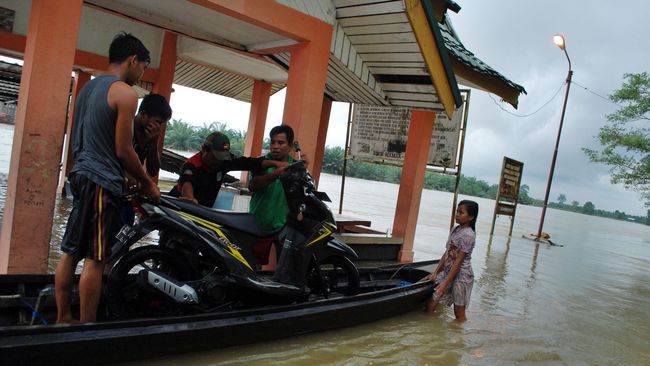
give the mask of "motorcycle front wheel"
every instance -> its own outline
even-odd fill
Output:
[[[348,258],[337,256],[330,256],[319,262],[320,276],[313,262],[309,271],[308,284],[312,294],[320,294],[324,296],[337,295],[337,294],[347,296],[356,295],[359,291],[360,284],[359,273],[356,267]]]
[[[167,317],[181,314],[182,310],[174,300],[152,287],[138,282],[138,273],[146,269],[178,281],[187,281],[192,279],[193,271],[188,263],[183,258],[169,248],[157,246],[143,246],[130,251],[123,256],[110,272],[107,280],[106,291],[106,298],[110,317],[120,319],[143,317]]]

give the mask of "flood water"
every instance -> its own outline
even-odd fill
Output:
[[[398,317],[359,326],[258,344],[137,362],[130,365],[244,365],[256,363],[266,365],[310,365],[314,364],[341,365],[649,365],[650,359],[650,227],[642,225],[548,209],[545,229],[561,247],[537,243],[521,237],[537,230],[540,208],[519,206],[512,237],[507,237],[509,218],[498,218],[494,238],[489,236],[494,201],[461,196],[480,203],[476,247],[473,254],[473,264],[476,280],[467,312],[468,322],[459,325],[453,319],[453,310],[448,308],[433,316],[418,310]],[[391,228],[398,189],[398,185],[347,178],[343,214],[370,219],[374,229],[385,231]],[[444,192],[423,191],[415,248],[415,260],[438,258],[442,254],[449,228],[452,195]],[[7,171],[11,140],[6,141],[8,126],[0,124],[0,170],[0,207],[4,204]],[[56,206],[51,266],[57,262],[58,245],[67,217],[70,203],[64,200]],[[340,188],[340,176],[321,175],[321,190],[328,192],[337,211]]]

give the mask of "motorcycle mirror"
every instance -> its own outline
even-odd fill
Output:
[[[297,152],[298,156],[298,160],[301,160],[301,150],[298,141],[294,141],[293,148],[294,146],[294,151]]]

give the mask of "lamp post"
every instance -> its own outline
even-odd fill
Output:
[[[548,181],[546,190],[538,232],[536,237],[539,240],[541,236],[550,192],[559,145],[563,124],[568,97],[570,88],[573,71],[572,71],[570,59],[566,50],[565,40],[563,35],[557,34],[553,38],[554,43],[565,52],[569,67],[566,82],[567,83],[565,96],[562,110],[561,117],[556,140],[555,147],[552,159]]]

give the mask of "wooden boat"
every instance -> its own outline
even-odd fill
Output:
[[[95,364],[131,360],[252,343],[360,324],[390,317],[420,308],[433,291],[433,283],[429,281],[418,282],[433,268],[434,261],[365,269],[360,269],[361,293],[354,296],[324,299],[303,303],[206,314],[174,317],[112,321],[72,325],[16,325],[34,322],[52,322],[55,308],[53,296],[39,302],[38,296],[42,289],[53,282],[52,275],[0,275],[0,365],[39,364]],[[32,317],[33,307],[38,307],[45,319]]]

